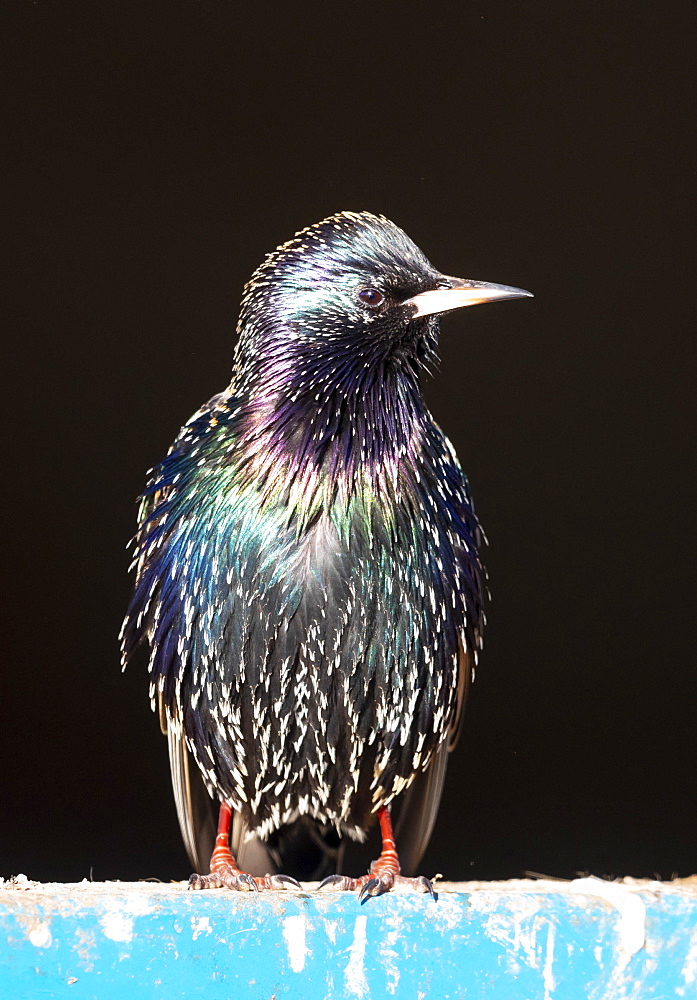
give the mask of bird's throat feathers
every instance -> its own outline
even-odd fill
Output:
[[[267,377],[256,392],[246,394],[238,412],[238,427],[243,443],[240,474],[263,491],[277,489],[281,480],[308,513],[321,506],[349,500],[367,490],[374,495],[394,494],[407,479],[412,480],[420,463],[428,418],[421,396],[418,372],[403,360],[385,359],[368,364],[355,362],[355,356],[343,361],[334,357],[332,366],[300,375],[297,368],[293,379],[285,368],[281,373],[267,372]]]

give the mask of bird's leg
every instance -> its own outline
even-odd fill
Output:
[[[252,876],[239,868],[230,848],[230,835],[232,811],[229,805],[223,801],[220,807],[218,826],[214,850],[211,855],[209,875],[191,874],[189,881],[189,889],[201,889],[225,887],[232,890],[255,891],[262,889],[284,889],[287,883],[301,889],[300,883],[289,876],[278,874],[261,877]]]
[[[423,876],[412,878],[401,876],[399,862],[394,839],[389,806],[382,806],[378,811],[378,816],[382,840],[382,847],[380,856],[371,866],[369,874],[356,879],[341,875],[333,875],[326,878],[320,883],[319,889],[329,886],[336,889],[350,891],[360,889],[359,901],[361,902],[369,896],[381,894],[391,890],[395,885],[405,886],[415,891],[429,893],[435,899],[435,895],[431,882]]]

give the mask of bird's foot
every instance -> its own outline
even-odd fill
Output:
[[[239,869],[233,864],[220,864],[208,875],[192,874],[189,879],[189,888],[195,890],[214,888],[225,888],[237,891],[250,891],[255,892],[262,890],[285,889],[288,884],[301,890],[300,884],[292,877],[281,874],[268,875],[261,877],[253,876]]]
[[[318,888],[322,889],[329,886],[335,889],[343,891],[354,891],[359,890],[359,903],[363,901],[370,896],[376,896],[392,890],[395,886],[404,887],[416,892],[429,893],[434,900],[436,896],[431,882],[423,876],[413,877],[405,877],[396,872],[388,870],[378,870],[379,862],[372,866],[370,874],[355,879],[342,875],[335,875],[329,876],[322,881]]]
[[[213,888],[226,888],[237,891],[252,891],[282,889],[289,885],[302,890],[301,885],[292,877],[281,874],[268,875],[261,877],[253,876],[240,869],[231,851],[229,842],[232,811],[229,805],[223,801],[220,807],[218,830],[214,848],[210,862],[210,875],[192,874],[189,879],[189,889],[197,890]]]
[[[405,887],[411,890],[430,894],[433,899],[437,898],[431,882],[423,876],[415,877],[403,877],[400,873],[400,866],[393,835],[389,806],[379,807],[378,815],[382,840],[382,848],[380,856],[371,866],[369,874],[356,879],[340,875],[329,876],[320,883],[319,889],[329,886],[342,891],[352,891],[359,890],[359,902],[363,902],[370,896],[376,896],[392,890],[396,886]]]
[[[216,846],[211,857],[210,874],[206,875],[192,874],[189,879],[189,888],[196,890],[212,888],[226,888],[237,891],[251,891],[283,889],[288,885],[301,889],[300,884],[292,877],[280,874],[268,875],[261,877],[253,876],[239,868],[227,842],[228,832],[229,808],[222,806],[221,811],[221,818],[222,829],[216,839]]]

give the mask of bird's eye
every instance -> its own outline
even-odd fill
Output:
[[[363,289],[358,292],[358,298],[365,304],[373,308],[380,306],[384,300],[384,295],[376,288],[369,287]]]

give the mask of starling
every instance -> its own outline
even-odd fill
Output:
[[[361,890],[361,900],[403,883],[432,893],[429,880],[401,875],[415,870],[428,841],[440,799],[448,752],[453,748],[481,640],[483,573],[479,555],[480,533],[468,484],[452,447],[423,404],[421,376],[437,362],[439,315],[466,305],[530,295],[522,289],[443,276],[400,228],[381,215],[343,212],[303,230],[264,259],[243,292],[231,383],[188,420],[162,463],[152,470],[140,507],[135,549],[136,586],[122,632],[124,666],[141,641],[149,646],[150,695],[168,739],[175,800],[185,845],[198,872],[210,861],[210,874],[191,875],[190,886],[256,890],[298,884],[292,876],[272,873],[291,867],[298,878],[327,876],[321,885]],[[361,840],[378,819],[383,851],[368,875],[355,879],[337,873],[342,838]],[[400,869],[389,810],[399,801]],[[220,803],[217,831],[210,803]]]

